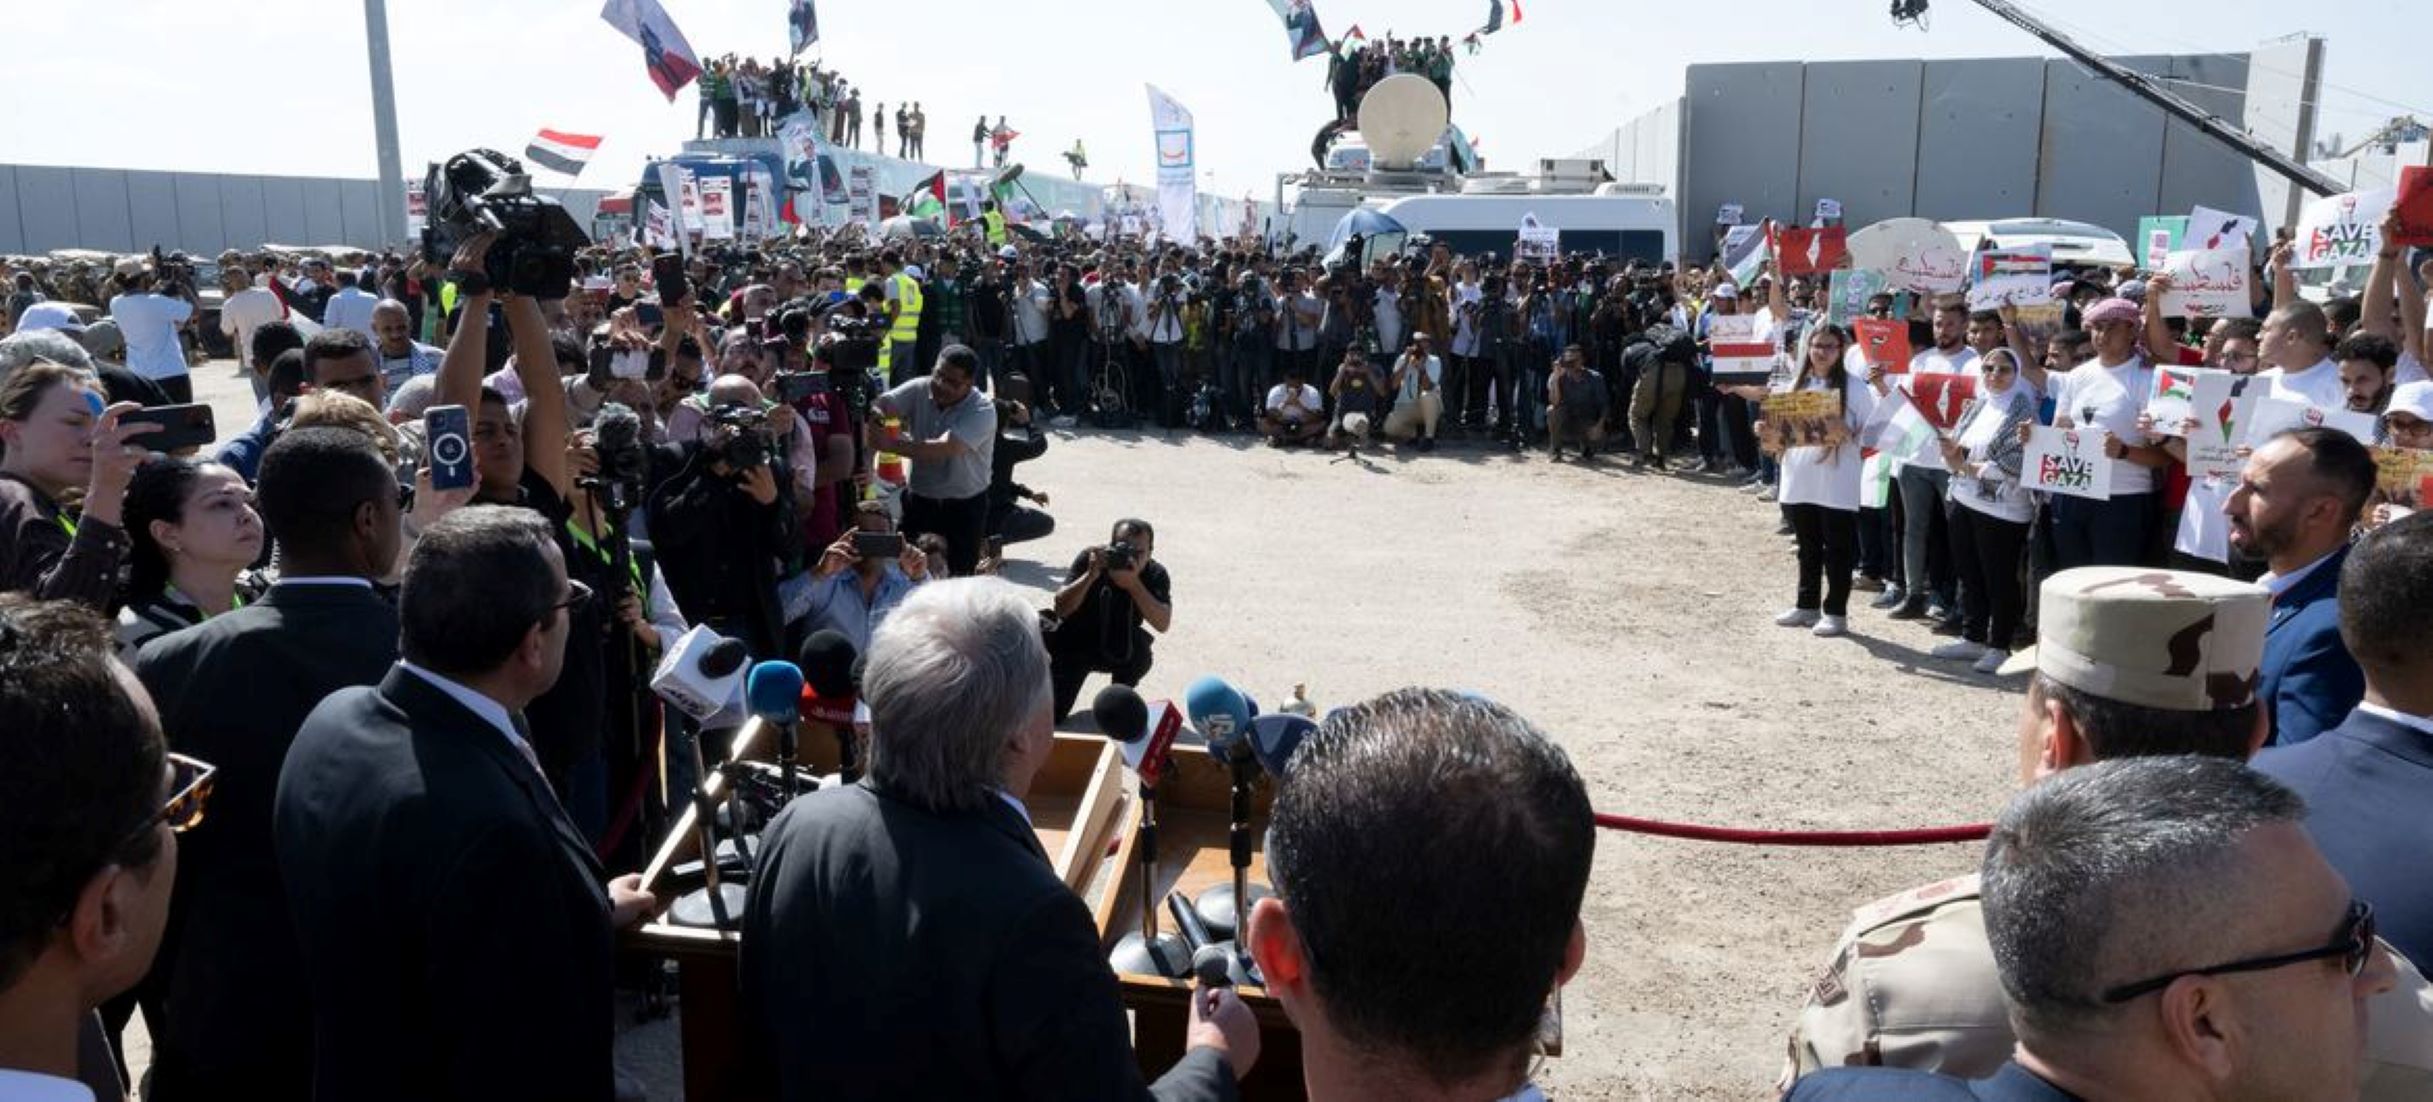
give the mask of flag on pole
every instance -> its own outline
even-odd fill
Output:
[[[526,159],[571,177],[578,175],[598,148],[602,140],[600,136],[575,134],[543,128],[527,146]]]
[[[1295,61],[1329,52],[1329,44],[1320,24],[1311,0],[1269,0],[1270,5],[1284,23]]]
[[[1357,41],[1366,42],[1368,38],[1358,24],[1354,24],[1346,31],[1343,41]]]
[[[791,54],[798,55],[806,48],[819,40],[818,22],[813,0],[789,0],[788,28]]]
[[[1152,114],[1153,140],[1157,155],[1158,205],[1162,228],[1169,239],[1188,243],[1196,240],[1198,230],[1195,168],[1196,158],[1193,115],[1185,106],[1152,84],[1147,89]]]
[[[941,170],[920,183],[904,196],[901,206],[907,215],[919,218],[942,218],[947,216],[945,171]]]
[[[682,88],[700,75],[701,67],[696,54],[657,0],[607,0],[601,17],[643,48],[646,68],[653,82],[671,103]]]
[[[1495,33],[1509,24],[1516,25],[1523,20],[1523,13],[1518,0],[1490,0],[1490,10],[1486,23],[1477,33],[1482,35]],[[1507,6],[1510,12],[1509,20],[1505,19]]]

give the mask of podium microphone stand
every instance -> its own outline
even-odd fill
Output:
[[[1182,978],[1191,974],[1192,947],[1175,934],[1162,934],[1159,929],[1156,888],[1158,876],[1156,797],[1154,785],[1145,783],[1140,787],[1143,807],[1137,842],[1141,868],[1140,883],[1141,928],[1125,934],[1110,953],[1109,963],[1117,972]]]

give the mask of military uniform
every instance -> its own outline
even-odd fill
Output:
[[[2015,1041],[1984,922],[1977,875],[1970,874],[1902,892],[1859,908],[1816,978],[1796,1021],[1780,1086],[1787,1091],[1803,1075],[1831,1068],[1882,1067],[1932,1071],[1973,1080],[2005,1080]],[[2131,568],[2085,568],[2056,574],[2039,593],[2039,643],[2006,663],[2005,674],[2034,669],[2054,681],[2108,700],[2162,710],[2200,711],[2240,707],[2254,700],[2270,604],[2267,591],[2248,583],[2211,575]],[[2413,964],[2393,951],[2396,986],[2371,1001],[2367,1059],[2360,1071],[2363,1099],[2373,1102],[2433,1099],[2433,987]],[[1937,1094],[1865,1093],[1866,1081],[1835,1076],[1796,1097],[1943,1097]],[[2047,1097],[2032,1091],[2052,1088],[2029,1076],[2010,1084],[2028,1094],[1982,1093],[1980,1097]]]

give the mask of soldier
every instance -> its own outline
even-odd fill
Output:
[[[2012,657],[2002,673],[2032,672],[2019,729],[2022,785],[2087,762],[2157,755],[2200,755],[2244,761],[2260,746],[2268,730],[2255,694],[2270,606],[2270,594],[2259,586],[2209,574],[2092,566],[2057,573],[2040,590],[2039,645]],[[1820,1067],[1900,1066],[1972,1078],[1993,1074],[2012,1054],[2015,1038],[1984,925],[1978,879],[1974,873],[1903,892],[1858,908],[1813,985],[1795,1026],[1780,1087]],[[2409,961],[2392,951],[2398,983],[2371,1002],[2371,1027],[2360,1097],[2370,1102],[2433,1097],[2433,988]]]

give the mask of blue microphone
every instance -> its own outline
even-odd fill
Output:
[[[1269,775],[1280,780],[1287,775],[1293,755],[1303,741],[1318,730],[1319,725],[1307,717],[1290,714],[1259,715],[1251,724],[1249,741],[1254,755],[1261,766]]]
[[[805,682],[802,672],[794,664],[782,661],[765,661],[753,665],[746,678],[745,695],[747,706],[754,717],[777,729],[778,766],[784,781],[786,795],[790,798],[798,793],[796,768],[796,729]]]
[[[1252,722],[1257,713],[1256,707],[1245,694],[1218,676],[1205,675],[1190,683],[1184,694],[1185,712],[1195,729],[1201,731],[1211,755],[1222,761],[1233,761],[1238,747],[1246,749]]]

